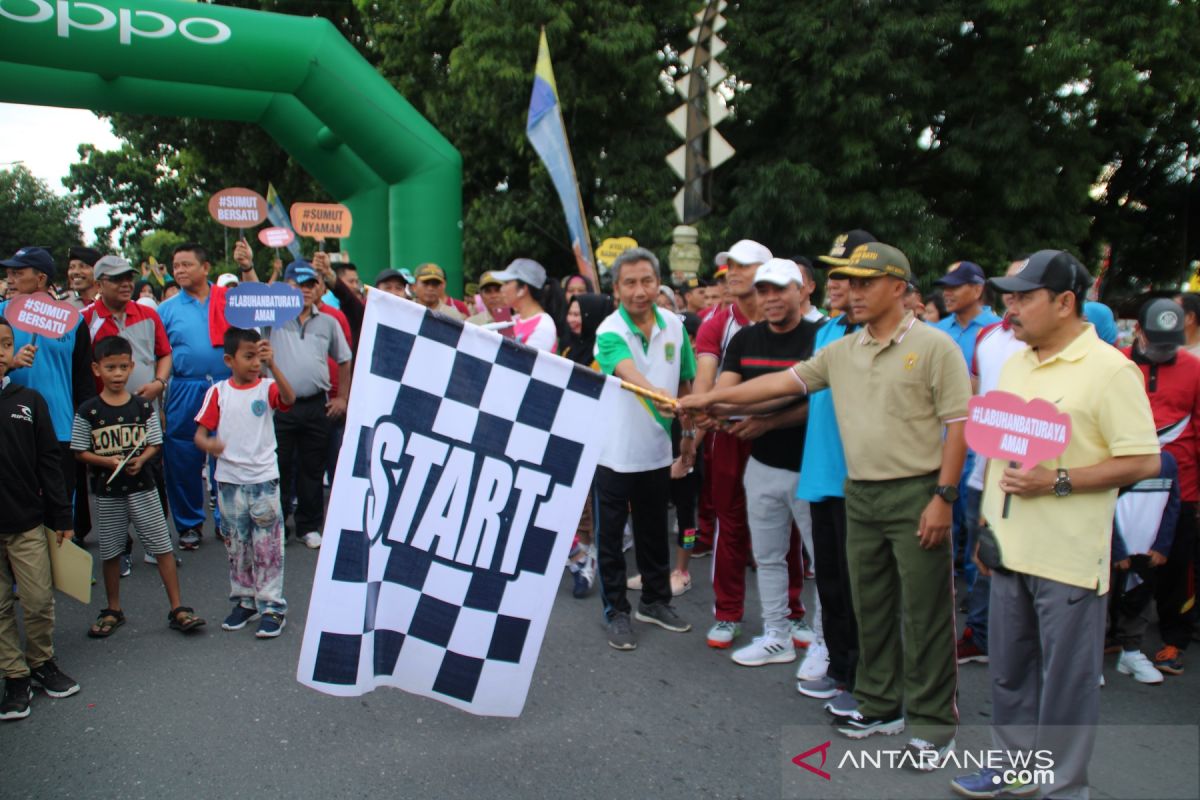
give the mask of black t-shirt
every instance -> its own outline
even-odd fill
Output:
[[[77,410],[73,426],[71,447],[73,451],[89,451],[102,456],[114,456],[123,459],[133,453],[136,458],[146,445],[162,445],[161,425],[152,405],[146,400],[131,394],[129,401],[121,406],[110,405],[99,396],[86,400]],[[135,475],[130,475],[124,467],[109,484],[110,471],[88,467],[92,490],[94,496],[124,496],[155,487],[153,472],[148,466]]]
[[[726,349],[722,370],[740,375],[744,382],[763,375],[789,368],[795,363],[811,357],[819,324],[802,319],[798,325],[787,333],[775,333],[765,321],[744,328],[735,335]],[[775,429],[752,441],[751,456],[766,466],[798,472],[801,464],[805,437],[806,423],[791,427]],[[796,402],[807,403],[806,396]]]

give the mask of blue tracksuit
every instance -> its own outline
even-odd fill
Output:
[[[186,292],[181,292],[160,306],[158,311],[172,349],[172,378],[166,400],[166,429],[164,439],[164,461],[167,471],[167,492],[173,518],[177,531],[200,527],[206,519],[202,472],[207,456],[194,445],[195,419],[209,386],[230,376],[230,371],[224,363],[222,346],[213,347],[210,342],[208,300],[198,302]],[[216,486],[212,471],[214,464],[208,464],[214,520],[220,524],[215,497]]]

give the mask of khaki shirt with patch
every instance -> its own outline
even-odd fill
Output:
[[[829,388],[833,394],[835,413],[844,448],[849,479],[863,481],[878,481],[926,475],[941,468],[944,424],[966,420],[971,388],[966,366],[958,347],[948,335],[919,321],[909,311],[886,341],[878,341],[865,329],[842,338],[817,352],[811,359],[793,365],[793,373],[810,393]]]

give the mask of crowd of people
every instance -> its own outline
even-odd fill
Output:
[[[714,602],[704,641],[746,668],[797,662],[797,692],[823,703],[838,731],[851,738],[905,732],[921,769],[940,767],[954,748],[958,664],[988,664],[997,740],[1014,750],[1033,748],[1028,727],[1095,724],[1103,653],[1118,651],[1117,671],[1145,684],[1181,673],[1193,628],[1200,442],[1200,295],[1146,301],[1123,350],[1111,310],[1086,298],[1092,278],[1070,253],[1047,250],[1012,257],[1005,277],[991,278],[974,262],[954,262],[923,298],[904,253],[858,228],[841,234],[819,258],[778,258],[761,243],[743,239],[717,255],[715,276],[666,284],[654,252],[634,247],[615,259],[604,288],[578,273],[557,281],[527,257],[481,275],[465,303],[447,295],[445,272],[435,263],[380,271],[372,287],[614,376],[647,392],[619,396],[567,565],[576,598],[600,590],[610,646],[626,652],[639,646],[634,621],[681,633],[691,630],[671,601],[693,587],[692,560],[709,558]],[[53,601],[48,549],[55,541],[98,542],[106,601],[87,635],[109,637],[125,622],[119,580],[130,573],[133,538],[162,577],[170,627],[188,634],[206,624],[182,599],[171,527],[181,550],[200,549],[209,513],[229,560],[232,609],[221,627],[233,632],[257,620],[256,636],[274,639],[285,628],[284,540],[320,548],[327,486],[336,467],[367,293],[354,265],[322,253],[273,268],[270,277],[298,288],[304,301],[299,317],[261,332],[230,327],[223,312],[230,287],[258,280],[249,244],[239,240],[232,253],[238,272],[216,277],[204,246],[182,243],[164,269],[77,247],[68,252],[65,286],[52,253],[28,246],[5,261],[5,301],[45,291],[81,309],[84,322],[59,340],[33,336],[0,322],[1,491],[13,512],[0,526],[0,666],[6,678],[0,720],[26,717],[34,684],[55,698],[80,690],[53,657]],[[1057,461],[1024,470],[972,454],[964,433],[970,397],[998,390],[1050,401],[1072,418],[1071,442]],[[1057,797],[1086,791],[1089,736],[1054,740]],[[1030,790],[986,770],[954,780],[955,790],[970,798]],[[758,583],[760,635],[745,636],[747,575]],[[1153,601],[1164,646],[1150,659],[1141,648]],[[24,611],[25,645],[19,644],[13,584]],[[800,599],[805,580],[817,583],[812,609]],[[955,577],[967,592],[956,605]]]

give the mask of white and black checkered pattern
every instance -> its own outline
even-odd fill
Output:
[[[358,353],[346,431],[330,504],[299,672],[301,682],[332,694],[360,694],[379,685],[392,685],[484,714],[517,715],[522,707],[564,561],[591,480],[617,382],[558,357],[526,347],[494,333],[431,313],[419,306],[372,291]],[[547,474],[552,483],[521,541],[515,575],[498,570],[517,493],[500,516],[503,522],[490,569],[453,562],[382,534],[373,542],[364,530],[364,508],[371,477],[371,444],[376,425],[386,419],[408,434],[420,434],[476,454],[475,481],[484,455]],[[413,513],[412,529],[424,514],[438,482],[431,473]],[[404,480],[392,495],[390,519]]]

